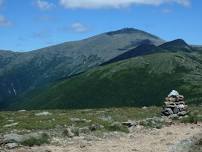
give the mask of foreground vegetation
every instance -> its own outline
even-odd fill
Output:
[[[62,110],[30,111],[0,112],[0,133],[11,132],[12,130],[25,132],[30,131],[45,130],[57,128],[64,127],[72,126],[81,128],[82,127],[90,126],[95,125],[100,125],[104,127],[99,130],[108,131],[122,131],[127,132],[127,130],[117,125],[111,125],[117,122],[125,122],[129,120],[136,121],[154,117],[160,115],[161,107],[146,107],[144,108],[119,108],[97,109],[75,110]],[[192,120],[202,121],[202,112],[200,106],[196,107],[190,107],[191,114],[186,119],[182,119],[183,122],[188,123],[193,123]]]
[[[94,124],[98,124],[103,125],[105,129],[111,130],[110,125],[114,122],[121,122],[131,120],[138,120],[159,115],[160,111],[160,108],[156,107],[150,107],[152,108],[144,109],[146,110],[139,108],[121,108],[99,109],[76,110],[46,110],[44,115],[42,111],[28,111],[6,112],[0,112],[0,132],[8,132],[14,129],[17,130],[43,130],[50,129],[61,126],[63,127],[68,126],[82,127],[87,126]],[[11,124],[10,126],[8,125]],[[13,126],[11,125],[14,124]]]

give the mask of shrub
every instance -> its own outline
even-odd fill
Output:
[[[202,121],[200,120],[200,116],[199,116],[197,111],[193,111],[195,112],[190,112],[187,117],[182,118],[181,122],[184,123],[193,123],[197,124],[198,121]]]
[[[165,122],[162,118],[154,117],[152,118],[148,118],[139,122],[139,124],[147,128],[154,128],[161,129],[165,123]]]
[[[22,142],[21,144],[25,146],[30,146],[31,147],[37,145],[35,146],[39,146],[43,144],[48,144],[49,142],[49,136],[45,133],[43,133],[40,137],[40,138],[35,137],[31,137],[28,139]]]
[[[116,122],[112,123],[109,127],[108,125],[108,130],[111,131],[116,131],[128,133],[129,131],[127,127],[122,125],[122,124],[118,122]]]

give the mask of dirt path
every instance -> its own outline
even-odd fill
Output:
[[[61,147],[59,146],[53,146],[33,147],[34,148],[27,150],[29,149],[23,150],[23,149],[15,151],[16,152],[51,152],[169,152],[172,146],[181,141],[185,139],[188,139],[192,137],[197,134],[202,133],[202,124],[195,125],[193,124],[177,124],[179,125],[174,125],[160,129],[146,130],[145,129],[137,130],[131,133],[126,136],[116,137],[105,139],[100,140],[102,141],[92,141],[90,142],[80,141],[77,143],[73,143],[70,145]]]

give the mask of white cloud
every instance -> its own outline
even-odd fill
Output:
[[[189,6],[190,4],[190,0],[60,0],[60,4],[66,8],[72,8],[70,9],[81,8],[87,9],[112,8],[117,8],[128,7],[132,5],[152,5],[157,6],[166,3],[176,3],[185,6]]]
[[[54,7],[54,4],[45,0],[37,0],[36,3],[36,5],[39,9],[44,10],[49,10]]]
[[[76,22],[71,25],[71,29],[73,32],[80,33],[86,32],[88,29],[86,26],[79,22]]]
[[[5,27],[12,25],[11,24],[11,22],[4,17],[5,16],[0,15],[0,26]]]

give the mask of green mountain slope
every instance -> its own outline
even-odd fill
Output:
[[[184,94],[189,103],[202,103],[201,97],[202,95],[202,57],[200,53],[169,52],[165,53],[157,53],[134,58],[118,62],[94,69],[82,74],[66,80],[57,83],[41,91],[32,92],[23,97],[23,102],[18,102],[10,107],[17,108],[35,109],[54,108],[86,108],[120,106],[138,106],[161,105],[164,98],[170,90],[177,89],[180,93]]]
[[[120,30],[116,31],[102,34],[86,39],[79,41],[72,42],[68,42],[54,46],[49,47],[29,52],[19,53],[8,51],[0,51],[0,108],[4,107],[7,102],[15,97],[24,93],[42,86],[45,86],[59,79],[66,78],[79,73],[83,72],[104,62],[118,55],[123,53],[132,48],[136,47],[141,44],[147,43],[152,44],[159,45],[163,43],[164,41],[157,37],[145,32],[135,29],[131,29],[127,28]]]

